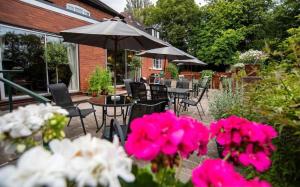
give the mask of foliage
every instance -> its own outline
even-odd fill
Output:
[[[105,94],[112,93],[113,89],[112,84],[112,78],[111,74],[108,70],[97,67],[96,68],[91,74],[88,81],[89,85],[89,89],[88,89],[90,93]]]
[[[194,0],[163,0],[158,0],[155,6],[145,10],[147,15],[145,22],[147,26],[157,25],[160,32],[160,37],[167,41],[176,47],[185,51],[187,51],[189,38],[191,35],[192,24],[193,25],[197,19],[198,13],[198,7]]]
[[[243,96],[244,92],[243,88],[236,84],[234,88],[232,88],[232,81],[228,81],[223,83],[225,88],[229,88],[223,90],[218,93],[215,94],[212,99],[209,103],[209,109],[210,113],[214,118],[215,119],[219,119],[228,117],[233,114],[233,110],[237,109],[242,106],[243,106]]]
[[[245,64],[256,64],[256,63],[260,64],[264,62],[266,58],[266,56],[262,51],[254,50],[251,49],[245,52],[240,54],[239,57],[239,62]]]
[[[54,79],[57,84],[60,78],[65,76],[60,75],[59,72],[59,66],[61,66],[65,64],[68,64],[68,55],[67,48],[64,44],[60,43],[53,42],[49,42],[48,44],[47,42],[47,47],[45,57],[46,55],[46,60],[48,64],[49,69],[51,69],[55,70],[55,73],[56,75]],[[63,82],[67,82],[66,86],[67,84],[68,86],[68,80]],[[67,75],[67,71],[66,74],[64,75]]]
[[[140,67],[141,69],[142,64],[141,62],[141,58],[136,56],[135,55],[129,63],[130,67],[134,72],[134,77],[135,81],[137,78],[137,74]]]
[[[66,45],[65,47],[64,44],[60,43],[50,42],[51,43],[47,43],[46,58],[47,61],[49,65],[49,67],[55,68],[60,64],[67,64],[68,62],[68,58]]]
[[[167,72],[170,72],[172,80],[173,79],[177,79],[178,77],[179,72],[178,68],[175,64],[169,63],[166,69],[167,69]]]
[[[214,73],[212,70],[205,70],[201,71],[201,78],[207,77],[212,78],[212,77]]]
[[[152,6],[152,2],[149,0],[126,0],[127,3],[125,8],[124,11],[125,12],[126,12],[133,16],[134,19],[142,23],[144,23],[145,18],[146,16],[146,12],[148,8]]]

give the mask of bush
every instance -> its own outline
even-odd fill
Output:
[[[224,80],[223,84],[225,89],[214,95],[212,99],[209,103],[209,110],[211,115],[217,120],[219,119],[228,117],[234,113],[233,110],[239,106],[241,107],[243,104],[243,89],[237,85],[233,89],[232,86],[232,80],[226,80],[226,83]]]
[[[179,72],[178,71],[178,67],[175,65],[171,63],[169,63],[167,67],[167,71],[170,72],[172,80],[173,79],[177,79],[178,77]]]
[[[262,72],[262,80],[248,88],[248,91],[244,93],[243,104],[231,102],[232,97],[224,98],[224,100],[229,99],[227,106],[224,106],[226,102],[224,101],[220,103],[224,104],[218,107],[223,113],[213,114],[217,117],[221,116],[227,116],[233,114],[255,121],[272,125],[276,128],[279,133],[279,137],[274,142],[277,148],[272,157],[272,167],[268,172],[259,174],[261,177],[272,182],[273,186],[295,186],[300,183],[300,173],[298,172],[300,169],[300,151],[299,147],[300,143],[300,68],[292,64],[283,64],[279,65],[277,63],[271,64]],[[259,175],[253,170],[249,168],[243,171],[250,177],[257,175]],[[214,112],[216,109],[212,108]]]
[[[112,93],[113,89],[112,84],[112,77],[110,71],[96,67],[96,68],[92,73],[90,76],[88,81],[89,85],[89,90],[88,88],[89,93],[103,94],[107,94]]]

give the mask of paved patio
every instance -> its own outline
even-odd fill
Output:
[[[178,176],[182,181],[186,181],[190,178],[191,174],[193,168],[199,164],[205,157],[217,157],[217,153],[216,146],[215,142],[211,141],[208,146],[208,154],[199,158],[196,154],[191,156],[189,159],[184,160],[182,169]],[[73,118],[69,126],[65,128],[66,137],[73,139],[79,136],[84,135],[79,118]],[[202,115],[203,120],[201,120],[204,124],[209,125],[213,118],[209,115],[208,108],[208,101],[217,90],[209,90],[208,99],[205,95],[201,103],[205,111],[205,116]],[[97,134],[96,131],[96,125],[93,114],[88,116],[88,117],[84,119],[85,126],[88,133],[90,133],[94,136],[101,138],[102,134],[100,130]],[[12,160],[17,156],[11,155],[4,154],[4,150],[0,150],[0,166],[6,164],[8,160]],[[186,115],[191,116],[199,120],[200,120],[196,107],[190,107],[188,111],[181,112],[180,115]],[[97,110],[96,115],[100,126],[102,122],[102,107],[94,107]],[[78,106],[81,108],[87,108],[92,106],[88,103],[83,103]],[[77,97],[78,96],[73,99],[76,100],[84,100],[89,98],[86,96]],[[113,112],[112,108],[108,111],[111,115]],[[111,118],[107,118],[107,124],[109,124]],[[118,109],[117,112],[121,112]]]

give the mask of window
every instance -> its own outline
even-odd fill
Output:
[[[162,70],[162,66],[161,59],[153,59],[153,69]]]
[[[69,86],[69,90],[78,91],[79,84],[78,79],[78,71],[77,48],[76,44],[66,43],[62,42],[62,37],[53,35],[49,35],[41,32],[37,32],[4,25],[0,25],[0,70],[21,70],[21,72],[12,74],[11,77],[12,81],[22,86],[31,90],[36,93],[43,94],[48,93],[47,85],[53,83],[62,82]],[[2,83],[0,85],[1,95],[2,99],[6,99],[7,93]],[[58,64],[51,59],[58,59],[54,56],[59,53],[60,55],[60,61],[64,61],[64,64]],[[13,95],[16,96],[22,96],[22,93],[14,90]],[[0,76],[7,76],[1,74]]]
[[[159,33],[160,35],[159,31],[155,30],[157,29],[152,29],[152,36],[157,37],[155,38],[160,38]]]
[[[77,13],[87,16],[91,17],[90,16],[90,12],[83,8],[77,5],[71,4],[67,3],[69,4],[66,4],[66,9],[70,10]]]

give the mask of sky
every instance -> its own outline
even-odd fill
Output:
[[[108,5],[114,9],[119,12],[122,12],[123,11],[125,6],[126,6],[126,0],[100,0],[103,2]],[[201,4],[205,3],[204,0],[195,0],[197,4],[201,3]],[[157,0],[151,0],[154,4]]]

